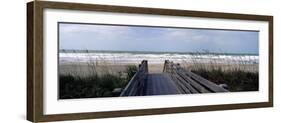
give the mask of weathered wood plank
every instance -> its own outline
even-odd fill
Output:
[[[177,69],[181,70],[181,73],[183,73],[187,76],[188,76],[205,87],[209,89],[207,90],[209,90],[213,92],[227,92],[229,91],[225,89],[206,79],[198,75],[193,73],[193,72],[186,70],[185,70],[178,65],[180,64],[177,64]]]
[[[200,92],[196,90],[190,83],[186,82],[183,78],[178,75],[176,75],[178,80],[179,81],[185,85],[191,93],[198,93]]]
[[[181,92],[183,94],[187,94],[185,93],[190,94],[191,92],[179,79],[178,81],[178,77],[175,76],[177,75],[170,75],[173,80],[178,87],[178,88]]]
[[[171,64],[166,64],[169,62],[165,61],[165,63],[164,67],[163,72],[169,73],[170,75],[170,76],[178,87],[178,88],[181,92],[183,94],[187,94],[185,93],[189,94],[192,93],[189,89],[189,88],[184,85],[184,81],[179,80],[180,78],[177,74],[173,74],[176,72],[172,69],[171,68]]]
[[[206,87],[202,86],[196,82],[192,80],[192,79],[185,75],[183,71],[182,70],[177,68],[173,62],[165,61],[165,66],[164,64],[165,68],[164,71],[173,75],[175,75],[180,76],[177,78],[181,78],[183,80],[182,83],[190,83],[188,84],[192,86],[188,86],[187,84],[184,86],[190,87],[188,88],[193,89],[189,91],[193,91],[195,93],[209,93],[211,92],[206,89],[204,88]],[[180,80],[174,80],[177,82]]]
[[[182,84],[177,84],[180,86],[186,86],[186,88],[188,88],[190,92],[192,92],[197,93],[193,90],[195,90],[200,93],[220,92],[227,92],[229,91],[225,89],[206,79],[190,71],[184,69],[179,65],[181,64],[174,64],[173,62],[166,60],[165,63],[163,70],[163,72],[165,72],[171,74],[171,76],[178,76],[174,81]],[[182,88],[184,87],[179,87]]]
[[[208,90],[203,86],[201,85],[197,82],[193,81],[190,77],[185,75],[183,71],[181,70],[182,71],[178,71],[177,74],[182,77],[185,81],[189,83],[194,87],[197,89],[195,90],[197,90],[201,93],[208,93],[212,92]]]
[[[176,85],[173,81],[168,75],[159,73],[148,74],[148,80],[147,78],[146,85],[144,95],[165,95],[176,94],[180,94],[180,93]]]
[[[174,80],[175,82],[180,83],[181,83],[181,85],[185,87],[186,90],[184,91],[188,91],[187,94],[192,93],[200,93],[188,83],[186,83],[186,81],[181,78],[181,77],[177,75],[173,75],[175,79]]]

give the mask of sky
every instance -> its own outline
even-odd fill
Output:
[[[59,26],[59,48],[62,49],[89,50],[102,50],[125,51],[144,51],[167,52],[206,52],[231,53],[235,53],[258,54],[258,32],[256,31],[221,30],[207,29],[176,28],[168,27],[170,28],[135,26],[128,26],[106,25],[82,24],[60,23]]]

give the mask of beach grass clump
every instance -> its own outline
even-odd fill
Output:
[[[137,67],[133,65],[128,65],[126,69],[127,70],[123,72],[119,72],[119,74],[109,74],[109,73],[101,75],[94,74],[90,76],[82,76],[70,74],[64,75],[66,74],[61,74],[59,77],[59,98],[62,99],[69,99],[86,98],[105,97],[109,97],[120,96],[115,94],[114,95],[113,91],[115,88],[119,88],[124,89],[129,81],[133,77],[134,73],[137,69]],[[121,75],[121,74],[125,73],[125,77]]]
[[[219,85],[221,84],[225,84],[229,87],[227,89],[232,92],[251,91],[258,91],[259,83],[258,85],[258,80],[259,78],[258,73],[254,72],[240,71],[242,70],[232,71],[224,71],[220,69],[215,70],[211,70],[197,69],[198,70],[193,70],[191,71],[203,77],[208,80],[213,82]]]
[[[116,62],[113,61],[109,62],[105,60],[101,57],[98,59],[94,59],[90,54],[86,49],[85,53],[88,60],[86,63],[81,63],[79,57],[75,57],[76,61],[72,63],[68,63],[67,70],[63,70],[63,65],[60,66],[59,81],[59,99],[69,99],[86,98],[105,97],[109,97],[120,96],[112,91],[117,88],[124,89],[137,70],[138,69],[136,65],[128,65],[124,66],[120,65]],[[125,67],[124,70],[111,68],[114,66],[120,66]]]
[[[129,65],[126,67],[127,79],[128,80],[129,80],[134,76],[138,69],[137,66],[133,65]]]
[[[255,60],[250,57],[242,56],[237,55],[235,58],[229,57],[224,57],[222,58],[219,56],[224,54],[218,54],[207,52],[205,53],[196,53],[192,54],[192,58],[188,61],[184,61],[185,65],[184,64],[185,69],[189,70],[203,77],[208,80],[213,82],[219,85],[221,84],[225,84],[228,86],[227,89],[232,92],[251,91],[258,91],[259,87],[259,77],[258,64]],[[210,58],[212,59],[208,59],[204,60],[204,58]]]

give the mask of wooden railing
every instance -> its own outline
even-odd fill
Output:
[[[143,94],[145,81],[146,81],[148,72],[148,65],[146,60],[143,60],[139,66],[139,69],[138,70],[129,82],[125,88],[120,95],[121,96],[141,96]]]
[[[227,92],[229,91],[225,89],[214,83],[190,71],[186,70],[179,65],[181,64],[176,64],[170,61],[166,60],[164,65],[163,72],[167,73],[171,75],[171,77],[176,84],[178,88],[183,94],[196,93],[204,93],[221,92]]]

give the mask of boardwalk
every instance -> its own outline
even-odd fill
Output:
[[[149,73],[148,70],[148,65],[147,61],[144,60],[140,65],[138,72],[136,73],[127,85],[123,90],[120,96],[136,96],[159,95],[164,95],[181,94],[204,93],[229,92],[225,89],[214,83],[209,81],[198,75],[184,69],[179,65],[181,64],[175,64],[172,62],[166,60],[164,65],[163,72],[159,73]]]
[[[180,94],[180,93],[177,88],[176,84],[174,82],[170,77],[169,75],[164,73],[165,74],[157,73],[151,73],[153,74],[148,74],[146,84],[145,82],[144,95],[163,95],[176,94]]]

